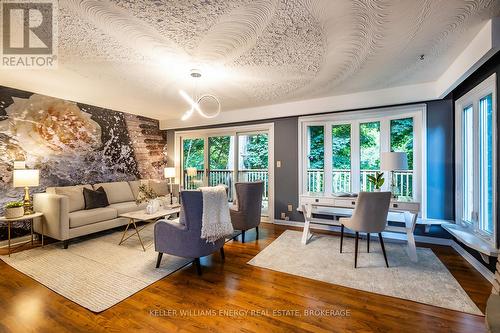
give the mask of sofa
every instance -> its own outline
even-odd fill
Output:
[[[89,185],[80,185],[61,187],[48,187],[45,193],[38,193],[33,195],[33,205],[35,212],[43,212],[44,235],[64,242],[64,248],[68,247],[70,239],[117,227],[128,224],[128,219],[118,217],[121,214],[146,208],[146,203],[137,205],[135,201],[139,193],[139,186],[143,183],[147,184],[160,196],[168,196],[170,187],[166,181],[154,180],[137,180],[131,181],[100,183]],[[107,207],[85,210],[85,202],[83,194],[83,188],[96,189],[102,186],[105,191],[109,202]],[[172,192],[175,197],[179,198],[179,186],[173,183]],[[34,232],[41,233],[41,224],[34,225]]]

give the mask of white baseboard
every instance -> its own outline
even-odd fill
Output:
[[[425,243],[446,246],[450,246],[468,262],[485,278],[492,284],[494,280],[494,274],[479,261],[468,252],[459,244],[452,239],[415,235],[415,242]],[[407,238],[406,234],[393,232],[384,232],[384,240],[386,239],[398,242],[406,242]],[[304,222],[297,221],[275,220],[275,224],[279,225],[300,227],[304,227]],[[334,231],[340,231],[340,227],[334,226],[322,225],[311,223],[311,229]],[[353,233],[350,231],[345,229],[345,233]]]

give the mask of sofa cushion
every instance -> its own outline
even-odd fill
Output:
[[[131,201],[136,201],[133,194],[131,188],[128,183],[129,182],[123,182],[116,182],[104,183],[94,184],[94,190],[102,186],[106,192],[108,200],[110,204]]]
[[[70,228],[74,228],[83,226],[104,221],[113,219],[118,216],[116,209],[107,207],[103,208],[99,208],[87,210],[82,210],[73,212],[69,214],[69,222]]]
[[[142,210],[146,208],[147,203],[142,203],[138,205],[133,201],[131,202],[127,202],[117,203],[109,205],[109,208],[113,208],[117,211],[118,215],[130,212]]]
[[[137,180],[133,181],[130,181],[128,182],[134,197],[134,200],[137,199],[139,192],[139,186],[142,184],[148,185],[149,187],[149,180]]]
[[[149,186],[155,191],[158,196],[168,196],[170,193],[170,189],[171,189],[174,196],[175,197],[179,197],[179,185],[177,184],[172,184],[171,187],[167,181],[157,180],[150,180],[149,182]]]
[[[93,189],[90,185],[75,185],[77,186],[55,187],[50,187],[46,189],[46,192],[52,194],[64,195],[68,197],[69,207],[69,212],[72,212],[85,209],[85,204],[83,192],[83,188]]]

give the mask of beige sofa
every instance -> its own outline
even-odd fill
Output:
[[[146,183],[160,196],[169,195],[169,186],[166,181],[152,180],[136,180],[138,181],[99,183],[92,185],[81,185],[62,187],[53,187],[47,188],[45,193],[34,194],[33,200],[34,210],[44,213],[44,235],[55,239],[64,241],[64,247],[67,248],[70,239],[124,225],[128,223],[127,219],[118,217],[120,214],[145,209],[146,203],[137,205],[135,201],[139,192],[140,183]],[[110,205],[106,207],[86,210],[83,192],[83,188],[96,189],[101,186],[105,189]],[[174,196],[179,197],[179,186],[173,184],[172,188]],[[41,233],[41,225],[37,223],[34,227],[35,232]]]

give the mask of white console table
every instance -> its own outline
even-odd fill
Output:
[[[308,240],[311,238],[310,227],[311,223],[324,225],[337,226],[341,225],[336,219],[332,220],[312,217],[315,214],[337,216],[351,216],[357,201],[357,197],[337,197],[332,194],[316,193],[308,193],[300,196],[300,210],[303,212],[305,220],[302,238],[302,244],[307,245]],[[408,254],[411,260],[415,262],[418,261],[414,236],[414,232],[418,214],[420,210],[420,203],[413,201],[399,201],[395,199],[391,201],[389,209],[389,221],[403,222],[406,226],[393,226],[387,225],[385,231],[399,232],[407,234],[408,246]]]

